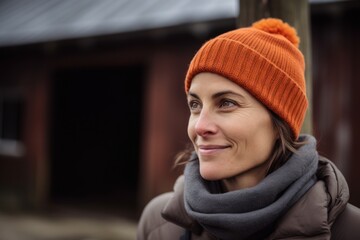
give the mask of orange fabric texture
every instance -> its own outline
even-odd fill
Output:
[[[250,27],[236,29],[220,35],[206,42],[195,55],[190,64],[185,81],[185,91],[188,92],[193,78],[196,74],[203,72],[211,72],[222,76],[236,83],[248,91],[259,101],[275,113],[282,119],[290,125],[295,138],[298,138],[304,119],[308,104],[306,92],[304,72],[305,68],[304,57],[298,48],[299,40],[295,29],[290,26],[279,19],[271,18],[266,18],[255,23]]]

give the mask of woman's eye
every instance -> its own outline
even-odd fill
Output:
[[[196,101],[190,101],[188,105],[189,105],[190,110],[193,111],[200,109],[200,103]]]
[[[225,100],[221,102],[220,107],[226,107],[224,108],[232,107],[236,105],[233,101]]]

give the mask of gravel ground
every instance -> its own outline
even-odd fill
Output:
[[[23,213],[11,214],[0,212],[0,240],[136,240],[136,222],[112,216],[87,216],[76,214],[47,215],[41,214],[27,214]]]

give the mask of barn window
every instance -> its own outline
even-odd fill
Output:
[[[19,156],[23,154],[23,145],[21,140],[22,132],[23,108],[24,103],[22,98],[17,95],[14,96],[10,94],[1,94],[0,97],[0,154],[11,155]]]

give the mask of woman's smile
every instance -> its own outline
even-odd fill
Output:
[[[206,144],[202,144],[197,146],[199,156],[200,155],[204,155],[202,156],[210,155],[214,155],[218,154],[222,152],[228,148],[230,148],[230,146],[228,145],[218,145],[210,144],[204,145]]]

